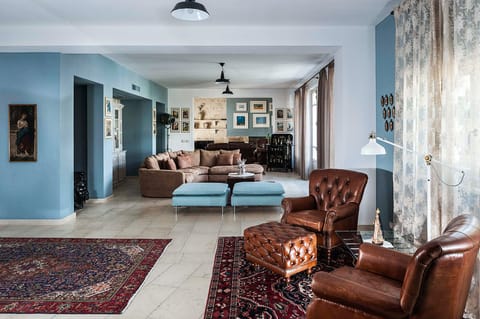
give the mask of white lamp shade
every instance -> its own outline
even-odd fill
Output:
[[[372,137],[369,140],[368,144],[362,147],[361,152],[362,155],[384,155],[387,153],[386,152],[385,148],[376,142],[376,138]]]

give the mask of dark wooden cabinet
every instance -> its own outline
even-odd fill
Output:
[[[289,134],[273,134],[267,147],[267,170],[280,169],[286,171],[293,171],[293,135]]]

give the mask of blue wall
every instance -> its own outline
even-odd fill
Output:
[[[38,162],[9,162],[8,152],[2,152],[0,164],[0,218],[13,219],[60,219],[73,213],[73,195],[74,149],[73,145],[74,125],[73,99],[74,95],[74,76],[99,84],[93,86],[87,93],[87,118],[89,191],[92,198],[104,198],[112,194],[112,139],[103,139],[103,102],[105,96],[112,97],[114,88],[150,99],[152,104],[158,102],[167,103],[167,89],[159,86],[143,78],[101,55],[65,55],[57,53],[0,53],[0,101],[0,117],[5,120],[0,123],[4,136],[9,136],[8,121],[8,104],[37,104],[37,120]],[[0,149],[8,150],[8,140],[4,137],[0,142]],[[141,87],[141,94],[132,90],[132,83]],[[153,135],[150,135],[151,154],[154,151]]]
[[[152,131],[152,102],[149,100],[126,100],[121,102],[124,106],[123,113],[123,131],[124,135],[123,144],[125,150],[127,150],[127,176],[138,176],[138,168],[145,158],[155,153],[155,149],[152,150],[152,135],[156,143],[156,139]]]
[[[384,119],[383,112],[390,108],[390,114],[393,107],[389,103],[387,107],[381,105],[381,97],[387,95],[393,94],[395,97],[395,23],[393,15],[390,15],[375,27],[376,63],[376,135],[392,142],[394,141],[394,131],[385,131],[385,121],[390,121],[393,117],[389,118],[387,113],[387,119]],[[379,143],[386,148],[386,155],[379,155],[376,159],[377,166],[376,175],[376,183],[377,187],[376,191],[377,205],[381,212],[382,220],[382,227],[386,229],[390,228],[389,225],[393,220],[393,178],[392,174],[393,168],[393,146],[380,142]]]
[[[62,147],[60,129],[63,124],[61,120],[59,94],[60,54],[13,54],[0,54],[0,120],[1,133],[0,144],[0,176],[0,218],[58,218],[62,216],[62,208],[60,204],[60,190],[58,186],[61,175],[59,168],[59,152]],[[37,148],[38,160],[34,162],[9,162],[9,135],[8,114],[9,104],[37,104]]]
[[[271,113],[268,109],[268,104],[272,102],[272,98],[227,98],[227,136],[252,136],[259,137],[266,136],[272,133]],[[251,100],[258,101],[266,101],[267,105],[267,113],[270,118],[270,128],[253,128],[253,115],[254,113],[250,113],[250,104],[249,104]],[[249,118],[249,122],[248,129],[233,129],[233,113],[237,113],[236,108],[236,103],[243,102],[247,103],[247,112],[237,112],[240,113],[248,113]]]

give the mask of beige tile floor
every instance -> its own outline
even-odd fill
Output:
[[[172,242],[168,246],[123,314],[119,315],[58,315],[46,314],[36,315],[14,314],[0,314],[0,319],[12,318],[43,319],[83,318],[100,319],[108,318],[157,319],[193,319],[202,318],[207,298],[217,240],[218,236],[240,236],[246,227],[268,221],[278,221],[281,216],[281,207],[252,207],[238,208],[234,219],[232,208],[226,208],[223,218],[219,208],[188,208],[180,209],[176,218],[170,199],[156,199],[140,197],[137,178],[131,177],[116,189],[113,196],[104,202],[88,202],[84,209],[78,211],[76,219],[61,225],[0,225],[0,236],[5,237],[23,236],[42,237],[132,238],[171,238]],[[287,196],[304,196],[307,192],[307,182],[290,173],[268,172],[265,176],[265,180],[276,180],[284,186]]]

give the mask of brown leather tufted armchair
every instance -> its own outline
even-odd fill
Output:
[[[471,215],[460,215],[449,223],[442,235],[418,248],[413,256],[370,244],[361,244],[359,258],[355,267],[341,267],[329,273],[320,271],[314,275],[312,286],[314,297],[307,309],[307,319],[320,318],[324,319],[333,318],[379,318],[458,319],[462,318],[472,278],[479,247],[480,235],[479,221]]]
[[[357,230],[359,207],[368,178],[366,174],[354,171],[339,169],[322,169],[312,171],[309,177],[309,196],[297,198],[287,198],[283,199],[282,204],[284,211],[281,221],[285,223],[300,226],[313,231],[317,234],[317,244],[327,249],[328,258],[328,262],[330,262],[332,248],[341,244],[341,241],[335,233],[336,230]]]

